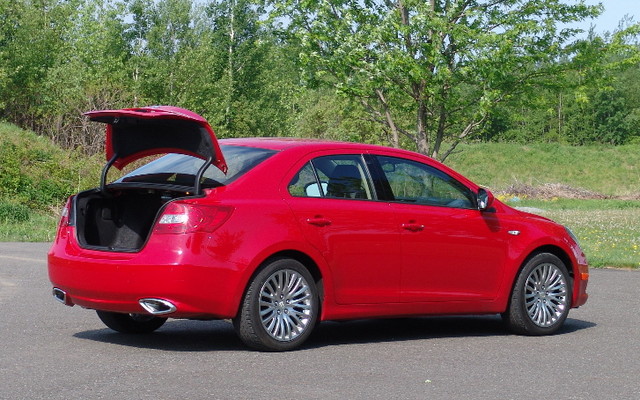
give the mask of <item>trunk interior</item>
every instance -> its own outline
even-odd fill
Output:
[[[137,251],[141,249],[149,235],[159,210],[166,203],[176,198],[185,197],[188,193],[181,191],[150,189],[131,189],[107,190],[106,194],[99,190],[95,190],[81,193],[76,197],[75,210],[75,221],[79,244],[84,247],[113,251]]]

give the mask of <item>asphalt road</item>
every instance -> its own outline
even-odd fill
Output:
[[[497,316],[373,320],[343,323],[322,323],[303,350],[285,353],[261,353],[246,349],[236,337],[230,324],[224,322],[170,321],[153,335],[131,336],[114,333],[103,326],[93,311],[66,307],[52,300],[46,269],[46,252],[49,244],[0,243],[0,399],[493,399],[640,399],[640,314],[637,307],[640,271],[591,270],[590,299],[583,308],[572,310],[562,332],[551,337],[524,337],[505,333]]]

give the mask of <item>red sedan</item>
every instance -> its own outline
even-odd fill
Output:
[[[318,321],[417,315],[502,314],[507,326],[516,333],[534,335],[551,334],[561,327],[571,309],[585,304],[589,265],[572,232],[545,218],[518,211],[494,199],[491,193],[429,157],[407,151],[371,145],[296,139],[231,139],[218,141],[208,123],[196,113],[170,106],[87,112],[89,119],[106,124],[107,161],[99,187],[69,197],[48,260],[54,297],[66,305],[94,309],[106,326],[123,333],[148,333],[160,327],[168,318],[231,319],[240,339],[249,346],[263,350],[289,350],[305,342]],[[121,168],[141,157],[169,153],[109,183],[106,174],[111,167]]]

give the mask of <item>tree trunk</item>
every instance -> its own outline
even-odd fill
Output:
[[[391,132],[391,145],[396,148],[399,148],[399,136],[397,127],[394,121],[391,113],[385,96],[381,89],[376,89],[376,93],[379,99],[384,111],[385,121]]]
[[[426,124],[427,126],[427,111],[425,102],[421,99],[418,103],[417,124],[416,144],[418,152],[423,154],[428,155],[430,150],[429,139]]]
[[[234,85],[235,76],[234,72],[235,64],[235,39],[236,35],[235,26],[235,12],[236,4],[235,0],[229,0],[229,28],[228,65],[228,89],[226,106],[225,111],[225,123],[228,130],[231,130],[231,107],[234,96]]]

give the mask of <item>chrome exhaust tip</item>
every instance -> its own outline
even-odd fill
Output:
[[[145,311],[153,315],[162,315],[171,313],[175,312],[177,308],[170,302],[166,300],[161,299],[149,298],[139,300],[139,303]]]
[[[55,299],[63,304],[68,306],[72,306],[73,304],[68,301],[67,293],[63,290],[59,288],[54,287],[52,291],[52,292],[54,299]]]

